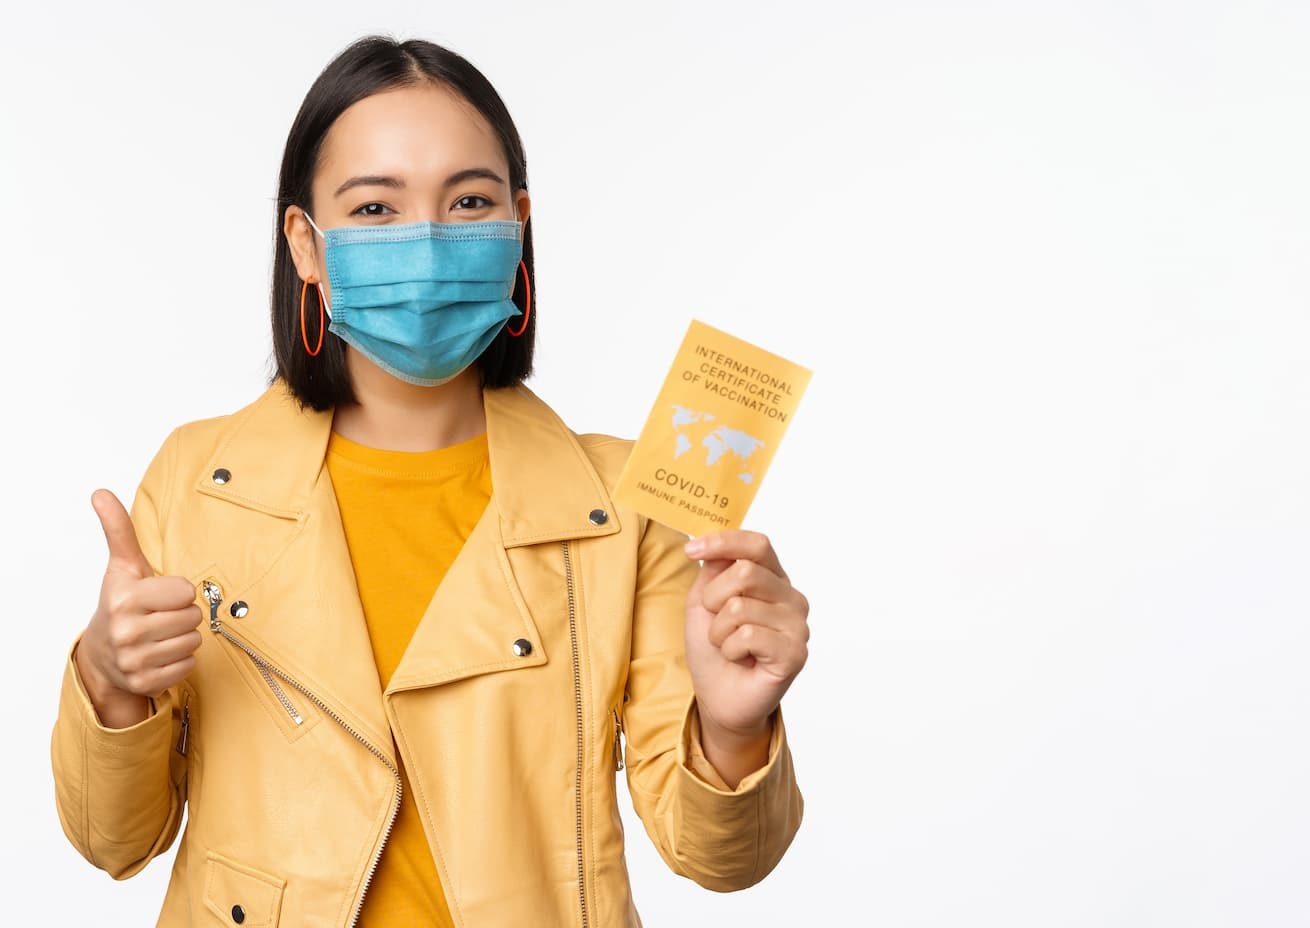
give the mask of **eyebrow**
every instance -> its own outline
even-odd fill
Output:
[[[364,186],[378,186],[404,190],[406,183],[402,178],[386,175],[360,175],[348,179],[335,191],[334,196],[339,196],[354,188]],[[483,167],[473,167],[456,172],[446,179],[444,186],[450,187],[469,180],[484,179],[500,184],[505,183],[501,176],[489,168]]]
[[[450,187],[468,180],[477,179],[484,179],[492,181],[498,184],[506,183],[495,171],[485,167],[474,167],[457,172],[446,179],[445,186]]]
[[[384,175],[363,175],[353,177],[344,182],[335,192],[334,196],[339,196],[351,189],[362,186],[380,186],[398,189],[403,189],[406,185],[402,179]]]

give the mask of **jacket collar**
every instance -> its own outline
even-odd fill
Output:
[[[501,541],[505,547],[611,534],[620,528],[609,494],[576,438],[552,410],[528,388],[519,386],[483,390],[494,504],[498,513]],[[195,479],[198,492],[279,518],[300,519],[305,515],[322,468],[332,424],[332,411],[303,410],[282,380],[277,381],[256,401],[239,412],[215,451]],[[597,508],[607,514],[601,525],[593,524],[589,515]]]

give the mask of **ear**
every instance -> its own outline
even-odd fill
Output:
[[[293,262],[300,278],[315,284],[323,279],[319,271],[321,264],[319,239],[300,207],[293,205],[288,207],[284,215],[283,232],[287,240]]]
[[[529,216],[531,205],[531,200],[526,190],[520,189],[515,193],[515,206],[517,219],[525,228]]]

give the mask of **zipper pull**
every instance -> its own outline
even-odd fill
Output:
[[[190,723],[189,714],[189,694],[184,705],[180,735],[174,749],[182,756],[186,756],[189,737],[189,727]]]
[[[201,584],[202,594],[210,605],[210,630],[216,632],[221,631],[221,622],[218,617],[218,609],[222,599],[222,589],[214,580],[208,579]]]
[[[612,709],[614,721],[614,734],[613,751],[614,755],[615,771],[622,771],[624,768],[624,758],[621,741],[621,737],[622,727],[619,715],[616,709]]]

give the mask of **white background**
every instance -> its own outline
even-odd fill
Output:
[[[1310,681],[1310,331],[1306,217],[1310,212],[1310,4],[1262,2],[543,3],[323,2],[308,4],[44,4],[0,13],[0,274],[4,643],[3,903],[6,923],[153,925],[172,855],[125,884],[113,883],[74,854],[57,826],[47,749],[65,650],[95,602],[105,551],[88,495],[103,484],[129,499],[148,459],[175,424],[236,409],[260,392],[268,370],[267,301],[277,166],[290,121],[315,75],[349,41],[373,30],[447,43],[481,66],[505,98],[528,145],[540,304],[540,371],[531,383],[577,429],[635,435],[692,315],[812,367],[816,375],[747,524],[769,532],[813,608],[812,658],[785,701],[807,816],[793,848],[761,886],[721,897],[668,873],[629,811],[629,858],[638,904],[649,925],[1128,926],[1274,926],[1310,924]]]

